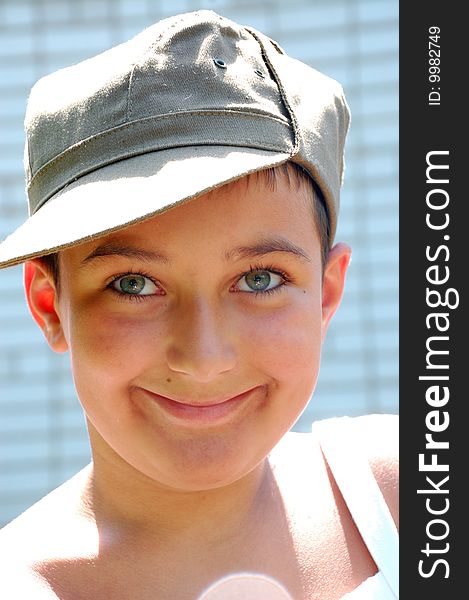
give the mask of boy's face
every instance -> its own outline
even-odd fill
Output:
[[[206,489],[231,483],[253,469],[297,420],[312,394],[318,374],[321,347],[329,319],[339,303],[350,249],[341,243],[332,250],[323,278],[319,245],[312,214],[310,188],[288,184],[284,176],[278,178],[274,191],[262,177],[238,181],[132,227],[60,253],[61,289],[51,311],[39,318],[53,349],[69,348],[76,387],[88,420],[94,455],[106,461],[123,460],[162,485],[185,490]],[[49,284],[37,261],[28,267],[35,270],[28,296],[33,312],[41,310],[40,295]]]

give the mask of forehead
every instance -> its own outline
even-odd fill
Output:
[[[112,248],[113,244],[134,244],[140,247],[165,249],[165,255],[180,251],[189,252],[195,248],[210,247],[229,253],[232,245],[280,236],[296,244],[314,245],[317,241],[313,204],[313,191],[306,181],[290,179],[285,172],[280,172],[273,178],[261,171],[225,185],[138,223],[63,252],[66,256],[82,257],[102,247]]]

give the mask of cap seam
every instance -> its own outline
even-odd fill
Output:
[[[144,60],[154,49],[163,37],[166,34],[177,25],[185,19],[183,14],[179,16],[179,19],[175,19],[173,23],[166,29],[162,29],[160,34],[146,50],[146,51],[141,54],[132,66],[129,76],[128,88],[127,89],[127,118],[130,120],[132,113],[131,87],[134,77],[134,73],[136,69]]]
[[[299,127],[295,113],[289,101],[281,79],[270,59],[269,55],[258,33],[253,29],[249,27],[244,27],[257,41],[261,49],[261,53],[267,66],[273,75],[276,82],[285,107],[290,115],[294,139],[293,149],[291,155],[293,157],[298,153],[300,148]]]
[[[139,119],[135,119],[99,133],[79,141],[51,159],[38,169],[32,176],[28,184],[28,190],[37,177],[46,173],[58,161],[68,154],[87,143],[91,139],[104,138],[110,136],[113,132],[122,131],[133,126],[134,124],[146,121],[159,120],[182,117],[186,117],[192,115],[219,115],[223,114],[241,116],[253,116],[278,122],[283,125],[291,126],[287,121],[274,116],[252,111],[240,110],[230,109],[232,110],[208,110],[182,111],[147,117]]]

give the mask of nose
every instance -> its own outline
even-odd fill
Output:
[[[229,329],[229,319],[222,314],[222,309],[210,305],[208,301],[199,298],[181,303],[174,315],[167,350],[167,363],[170,370],[189,375],[197,382],[204,383],[211,381],[221,374],[230,371],[236,365],[236,355]]]

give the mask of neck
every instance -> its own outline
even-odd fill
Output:
[[[236,537],[243,531],[249,531],[259,521],[274,497],[274,478],[267,458],[257,465],[254,469],[239,480],[222,487],[199,491],[187,491],[168,488],[143,474],[112,452],[102,452],[93,447],[93,465],[82,495],[83,505],[87,513],[96,523],[98,530],[118,532],[122,535],[141,539],[156,538],[171,544],[175,540],[186,544],[193,540],[200,548],[203,541],[210,545],[219,540]]]

